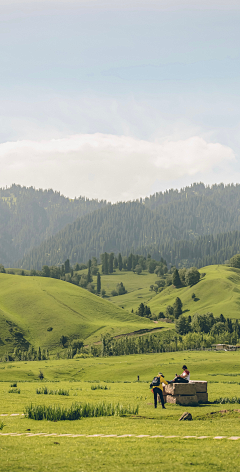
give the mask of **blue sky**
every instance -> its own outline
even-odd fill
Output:
[[[91,198],[105,198],[112,201],[135,199],[166,188],[178,188],[200,180],[208,184],[219,182],[240,182],[239,152],[240,146],[239,98],[240,54],[240,4],[234,0],[182,0],[153,0],[105,1],[91,0],[86,1],[16,0],[0,0],[1,81],[0,86],[0,161],[1,165],[0,186],[7,186],[14,182],[24,185],[56,189],[70,197],[85,195]]]

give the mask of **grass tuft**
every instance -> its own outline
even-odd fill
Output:
[[[59,421],[62,420],[78,420],[82,418],[91,417],[114,416],[137,415],[139,410],[139,406],[133,407],[129,406],[125,407],[123,405],[117,404],[116,406],[110,403],[101,402],[101,403],[93,405],[88,403],[79,404],[74,402],[69,408],[62,407],[57,405],[52,405],[48,406],[44,405],[31,405],[26,407],[24,413],[26,418],[37,420]]]
[[[69,391],[64,389],[52,390],[48,389],[45,385],[45,387],[39,388],[36,389],[36,394],[41,394],[48,395],[46,394],[53,395],[58,395],[69,396]]]
[[[212,403],[217,404],[240,404],[240,397],[220,397],[220,398],[213,401]]]
[[[96,390],[100,389],[104,390],[108,390],[112,387],[108,387],[106,384],[105,386],[101,385],[91,385],[91,390]]]

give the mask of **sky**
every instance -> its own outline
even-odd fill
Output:
[[[116,202],[136,199],[171,188],[180,188],[201,181],[207,184],[240,182],[240,104],[239,89],[240,67],[240,0],[25,0],[0,0],[0,188],[14,183],[39,188],[52,188],[71,198],[83,196]]]

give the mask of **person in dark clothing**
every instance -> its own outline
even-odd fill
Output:
[[[154,398],[154,405],[156,409],[157,407],[157,395],[159,394],[163,410],[164,409],[165,409],[163,394],[161,389],[157,387],[155,387],[153,388]]]
[[[163,384],[167,385],[168,383],[165,379],[162,373],[160,373],[156,376],[159,377],[159,385],[157,386],[152,385],[152,383],[150,384],[150,388],[152,388],[152,391],[154,395],[154,405],[156,409],[157,407],[157,395],[159,394],[163,410],[164,409],[165,409],[163,394]]]

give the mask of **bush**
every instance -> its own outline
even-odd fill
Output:
[[[75,403],[70,406],[70,408],[65,408],[58,405],[49,406],[43,405],[31,405],[26,407],[24,412],[25,416],[30,419],[41,420],[55,421],[62,420],[77,420],[86,417],[118,416],[123,416],[129,414],[134,415],[138,414],[139,406],[133,407],[129,406],[125,407],[119,404],[115,405],[108,403],[103,402],[98,404],[93,405],[88,403],[84,403],[80,404]]]
[[[17,383],[13,383],[9,386],[13,387],[17,387]]]
[[[38,376],[40,380],[43,380],[44,376],[43,372],[42,372],[40,369],[39,374]]]
[[[11,389],[7,392],[10,393],[15,393],[20,394],[20,389],[14,388]]]
[[[45,394],[54,395],[60,395],[69,396],[69,390],[59,389],[55,391],[53,390],[49,390],[45,385],[45,387],[39,388],[36,389],[36,394],[42,394],[47,395]]]
[[[235,397],[229,398],[231,397],[221,397],[218,399],[214,400],[213,404],[239,404],[240,402],[240,397]]]
[[[198,283],[200,279],[200,274],[196,267],[192,267],[186,271],[185,278],[185,282],[187,286],[192,286]]]
[[[240,254],[237,254],[233,256],[230,260],[230,262],[229,260],[231,266],[235,268],[240,268]]]
[[[106,386],[108,385],[103,386],[101,385],[91,385],[91,390],[97,390],[99,389],[108,390],[111,388]]]
[[[1,420],[0,425],[0,430],[2,430],[4,426],[3,422]]]

